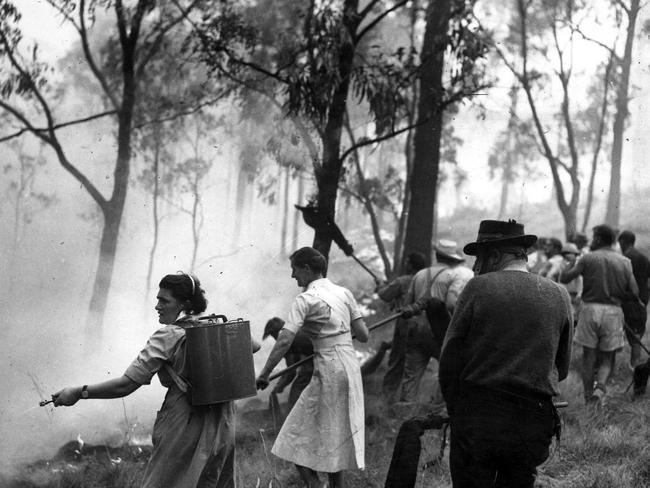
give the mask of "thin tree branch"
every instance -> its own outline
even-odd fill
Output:
[[[79,18],[80,22],[77,30],[79,34],[85,58],[91,71],[99,83],[114,109],[119,111],[120,105],[116,96],[110,88],[105,76],[99,69],[91,52],[88,40],[88,33],[85,21],[85,0],[80,0],[79,7]],[[74,24],[76,28],[78,26]]]
[[[359,18],[362,19],[366,17],[370,12],[381,0],[370,0],[367,4],[358,14]]]
[[[27,132],[37,133],[38,132],[46,132],[50,130],[55,130],[71,126],[80,124],[101,118],[110,115],[116,115],[116,110],[111,110],[83,118],[52,125],[51,127],[43,128],[38,128],[31,126],[27,126],[20,130],[8,135],[0,137],[0,143],[16,138]]]
[[[402,7],[408,3],[408,0],[404,0],[394,4],[389,8],[384,11],[376,17],[365,26],[362,29],[359,33],[357,33],[354,39],[355,44],[359,42],[362,38],[389,14]]]
[[[370,139],[365,139],[352,145],[352,146],[343,152],[339,159],[342,161],[350,155],[354,151],[360,148],[365,146],[374,144],[389,139],[414,128],[424,124],[428,122],[428,118],[417,123],[406,126],[399,130]]]

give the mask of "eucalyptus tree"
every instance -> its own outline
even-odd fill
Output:
[[[157,2],[153,0],[139,0],[126,4],[121,0],[46,0],[60,19],[52,19],[72,27],[83,55],[83,66],[102,107],[94,111],[92,103],[82,107],[85,111],[68,118],[61,112],[60,95],[66,86],[57,86],[58,72],[41,59],[37,43],[30,43],[24,38],[20,25],[21,11],[11,0],[0,0],[0,58],[3,68],[0,78],[0,109],[12,117],[14,126],[0,137],[1,142],[30,133],[51,148],[60,164],[87,192],[102,212],[103,222],[94,284],[90,301],[87,335],[89,345],[101,339],[102,321],[112,277],[120,227],[125,206],[131,172],[133,135],[136,125],[147,122],[147,107],[140,103],[143,93],[151,93],[148,75],[152,60],[164,57],[170,67],[187,62],[189,54],[180,49],[166,50],[178,44],[166,42],[172,37],[185,34],[185,14],[200,5],[199,1]],[[72,128],[101,120],[110,124],[115,139],[115,160],[100,160],[96,164],[105,168],[105,174],[111,174],[112,186],[108,197],[82,168],[85,161],[76,161],[66,144]],[[186,110],[205,94],[178,92],[168,115]]]
[[[239,83],[243,90],[256,90],[271,94],[281,105],[283,112],[295,122],[304,142],[310,145],[317,192],[311,204],[323,215],[334,220],[339,184],[344,173],[344,163],[356,148],[386,140],[409,129],[401,123],[405,102],[404,94],[413,73],[413,56],[402,49],[386,52],[379,50],[360,56],[364,44],[387,17],[405,7],[408,1],[399,1],[388,4],[378,0],[362,3],[357,0],[296,2],[263,0],[255,3],[221,2],[218,9],[196,24],[197,49],[214,73]],[[367,103],[376,123],[376,134],[345,148],[342,137],[347,105],[353,101]],[[332,238],[327,229],[316,229],[313,245],[328,256]]]
[[[473,13],[474,2],[466,0],[430,0],[426,12],[426,24],[417,78],[418,88],[417,119],[413,142],[413,165],[410,183],[410,198],[403,252],[403,257],[413,252],[419,252],[431,257],[434,219],[440,169],[442,140],[445,126],[445,111],[461,101],[470,98],[488,87],[484,63],[487,50],[486,37]]]
[[[583,98],[584,88],[580,88],[575,79],[579,74],[575,66],[578,59],[574,54],[580,36],[576,18],[582,11],[582,5],[554,0],[514,0],[513,14],[508,25],[509,32],[504,45],[515,47],[508,52],[501,45],[493,44],[494,48],[523,91],[529,109],[533,138],[538,152],[548,163],[554,185],[556,202],[564,221],[565,239],[572,240],[578,229],[578,212],[582,183],[581,160],[590,154],[598,158],[603,131],[579,131],[584,124],[585,105],[594,102]],[[606,99],[596,101],[597,107],[606,104],[607,90],[598,92]],[[606,111],[596,111],[598,117],[606,117]],[[601,73],[597,73],[594,78],[601,79]]]

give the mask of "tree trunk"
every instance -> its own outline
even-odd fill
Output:
[[[106,307],[108,294],[111,284],[120,225],[124,206],[123,203],[115,205],[107,204],[103,211],[104,224],[101,237],[99,253],[92,294],[89,306],[88,317],[86,328],[85,348],[87,353],[92,353],[102,344],[103,334],[103,320]]]
[[[290,179],[291,168],[288,166],[284,168],[284,188],[282,206],[281,240],[280,247],[280,252],[282,256],[287,256],[288,227],[289,213],[289,201],[290,185],[291,177]]]
[[[373,204],[369,196],[364,172],[362,167],[358,149],[352,152],[353,161],[356,169],[359,182],[359,187],[360,199],[369,216],[374,240],[384,267],[384,276],[387,278],[392,275],[392,267],[380,233],[381,226]],[[349,122],[349,117],[346,117],[345,127],[352,145],[356,144],[354,134]]]
[[[594,188],[599,156],[602,145],[607,114],[608,102],[608,97],[611,71],[614,61],[614,53],[613,50],[605,69],[605,74],[603,82],[603,97],[600,109],[599,120],[595,146],[593,153],[587,195],[585,205],[585,212],[581,232],[585,233],[590,219],[593,200]]]
[[[293,212],[293,222],[292,245],[292,251],[295,251],[298,247],[298,243],[299,231],[301,219],[301,212],[294,208]],[[304,182],[302,175],[299,172],[297,176],[298,182],[298,193],[296,201],[297,201],[299,205],[303,205],[303,201],[305,187]]]
[[[239,168],[237,179],[235,202],[234,222],[233,231],[231,242],[231,248],[233,251],[237,249],[241,240],[242,228],[244,226],[246,209],[245,209],[247,201],[246,196],[248,180],[247,172],[243,168]]]
[[[422,50],[422,58],[419,81],[418,125],[415,129],[413,171],[411,176],[410,189],[411,194],[406,229],[403,256],[418,251],[430,259],[432,252],[433,226],[440,158],[440,151],[443,120],[442,98],[444,93],[443,81],[444,51],[446,44],[446,35],[451,13],[451,0],[432,0],[427,9],[427,19]]]
[[[610,181],[610,185],[605,222],[617,230],[620,222],[621,186],[621,171],[625,123],[629,114],[628,105],[630,75],[632,60],[632,54],[637,16],[640,8],[640,0],[632,0],[630,6],[626,10],[628,18],[628,22],[624,54],[621,64],[621,73],[616,98],[616,112],[614,118]]]
[[[325,126],[322,137],[322,166],[316,172],[316,179],[318,192],[316,204],[320,212],[334,220],[338,187],[341,176],[341,171],[343,162],[340,157],[341,139],[351,75],[355,48],[352,41],[355,37],[358,24],[357,14],[358,0],[346,0],[344,4],[342,26],[345,33],[341,36],[345,39],[340,46],[337,73],[339,84],[333,92]],[[325,257],[329,256],[332,240],[326,229],[317,229],[314,235],[313,247],[321,252]]]
[[[195,174],[195,179],[193,182],[194,199],[191,214],[193,245],[192,257],[191,259],[190,270],[193,274],[196,262],[200,241],[200,234],[202,218],[201,214],[201,208],[199,188],[199,176]]]
[[[151,282],[153,270],[153,266],[158,243],[160,222],[158,211],[159,195],[160,145],[158,128],[156,125],[155,132],[155,137],[158,142],[155,146],[154,150],[153,171],[153,175],[154,179],[153,183],[152,206],[153,230],[153,240],[149,255],[146,282],[146,296],[148,297],[151,290],[152,284]]]

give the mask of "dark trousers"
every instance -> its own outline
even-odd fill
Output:
[[[533,488],[536,475],[536,467],[548,458],[550,445],[556,424],[556,414],[550,398],[534,399],[518,398],[483,391],[479,392],[463,392],[454,404],[451,420],[450,469],[454,488]]]
[[[408,333],[409,319],[398,318],[395,324],[394,329],[391,350],[390,348],[387,370],[383,379],[383,393],[391,400],[399,390],[403,375],[406,349],[406,344]]]

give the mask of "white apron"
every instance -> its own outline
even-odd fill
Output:
[[[311,325],[318,330],[339,330],[331,335],[312,337],[315,352],[313,377],[286,419],[276,439],[271,452],[280,458],[316,471],[332,473],[347,469],[364,468],[364,413],[363,390],[360,366],[352,343],[349,314],[341,313],[341,297],[335,292],[319,286],[317,290],[307,290],[308,294],[321,300],[329,306],[330,315],[326,326],[305,322],[304,326],[307,333]]]

